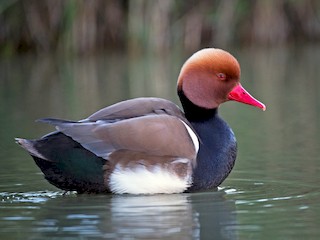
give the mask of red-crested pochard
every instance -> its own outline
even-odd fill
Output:
[[[194,54],[186,61],[181,70],[178,80],[177,89],[184,111],[170,101],[159,98],[138,98],[120,102],[102,109],[85,119],[78,121],[72,121],[56,119],[43,119],[39,121],[54,125],[57,130],[37,140],[16,139],[17,143],[27,150],[50,183],[65,191],[76,191],[80,193],[104,193],[109,192],[119,194],[127,193],[132,194],[178,193],[196,191],[215,188],[220,185],[230,172],[234,165],[237,152],[236,140],[233,132],[226,122],[219,117],[218,112],[219,105],[229,100],[233,100],[258,107],[265,110],[265,105],[252,97],[240,84],[240,67],[238,61],[229,53],[220,49],[208,48],[199,51]]]

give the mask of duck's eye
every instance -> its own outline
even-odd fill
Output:
[[[226,78],[226,74],[222,73],[218,73],[217,76],[220,80],[225,80]]]

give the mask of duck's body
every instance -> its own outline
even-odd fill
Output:
[[[47,135],[38,140],[17,139],[18,143],[29,152],[50,183],[66,191],[76,191],[80,193],[99,193],[103,192],[141,194],[170,193],[175,193],[215,188],[227,177],[234,165],[236,157],[236,140],[231,128],[218,115],[218,106],[228,100],[235,100],[262,108],[266,107],[250,96],[239,84],[240,70],[238,63],[229,53],[218,49],[205,49],[192,56],[186,63],[181,71],[178,82],[178,93],[184,109],[184,113],[173,103],[167,100],[158,98],[140,98],[124,101],[103,109],[83,120],[77,122],[54,119],[43,119],[42,121],[56,126],[58,131]]]

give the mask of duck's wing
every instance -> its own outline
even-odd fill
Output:
[[[177,106],[169,101],[163,99],[153,98],[139,98],[118,103],[109,107],[103,109],[95,113],[86,119],[79,122],[66,121],[55,119],[47,119],[41,120],[55,126],[60,131],[82,145],[86,149],[103,158],[109,160],[111,155],[118,151],[137,152],[152,156],[173,156],[179,158],[195,159],[197,152],[199,143],[195,133],[189,125],[188,121],[184,118],[183,114]]]
[[[137,98],[120,102],[107,107],[100,110],[96,112],[82,121],[92,121],[105,120],[126,119],[148,115],[153,114],[165,114],[175,116],[182,119],[182,120],[186,121],[183,113],[177,105],[170,101],[164,99],[148,97],[149,98]]]

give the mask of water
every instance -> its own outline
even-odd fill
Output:
[[[320,83],[319,78],[320,46],[307,46],[298,48],[256,49],[237,49],[232,51],[240,61],[242,68],[242,83],[252,94],[267,105],[267,112],[237,103],[226,103],[220,108],[220,113],[232,127],[238,139],[239,149],[236,165],[231,174],[218,191],[183,194],[146,196],[86,195],[66,194],[47,183],[29,156],[13,142],[14,137],[36,138],[53,129],[49,126],[33,121],[42,117],[57,117],[69,119],[81,119],[102,107],[124,99],[141,96],[159,96],[178,102],[175,92],[175,80],[186,55],[174,51],[172,56],[158,57],[151,55],[136,57],[118,54],[103,54],[99,56],[75,59],[58,56],[27,56],[16,59],[0,59],[0,124],[0,239],[192,239],[316,239],[320,237],[320,210],[319,171],[320,129],[319,125],[320,107]]]

